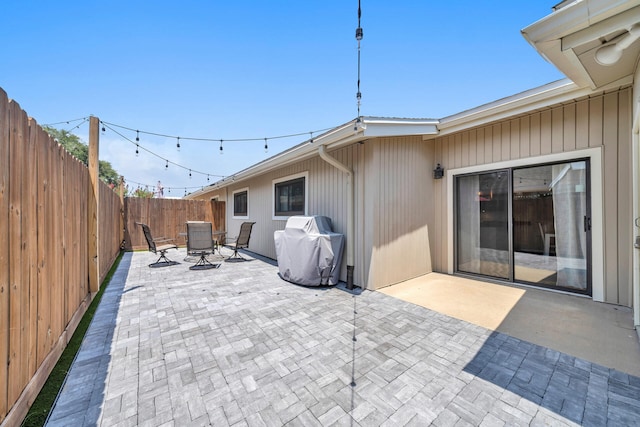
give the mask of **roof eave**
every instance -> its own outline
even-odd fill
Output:
[[[216,182],[205,188],[185,196],[186,199],[192,199],[225,187],[288,165],[292,163],[302,161],[318,155],[318,147],[322,145],[329,149],[335,149],[362,141],[371,138],[382,137],[434,134],[438,132],[437,126],[438,120],[432,119],[402,119],[375,117],[361,117],[359,121],[355,119],[314,138],[312,143],[306,141],[263,161]]]
[[[442,136],[516,116],[555,105],[572,101],[587,96],[591,95],[595,92],[590,87],[580,87],[567,78],[557,81],[468,110],[441,119],[438,127],[439,131],[438,136]],[[598,92],[623,86],[633,83],[629,77],[619,81],[614,82],[607,86],[599,89]],[[426,140],[433,137],[425,137]]]
[[[593,39],[616,30],[621,26],[625,26],[624,19],[634,19],[626,12],[640,5],[640,0],[576,0],[557,9],[551,14],[521,30],[523,36],[539,53],[545,59],[556,67],[579,86],[588,86],[595,89],[599,86],[592,77],[589,71],[576,55],[570,41],[577,43],[577,39],[588,37]],[[632,25],[636,21],[630,21]]]

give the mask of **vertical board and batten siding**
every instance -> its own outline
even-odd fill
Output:
[[[274,232],[285,228],[287,220],[273,220],[273,180],[308,172],[307,193],[307,215],[322,215],[331,218],[334,232],[346,234],[347,222],[347,178],[345,174],[316,156],[238,183],[218,192],[214,191],[201,196],[202,200],[217,196],[224,198],[226,193],[230,199],[227,205],[227,237],[232,238],[236,237],[243,222],[254,221],[250,242],[249,250],[266,257],[276,259]],[[351,146],[329,152],[329,154],[352,169],[356,178],[361,167],[363,148],[359,143]],[[248,219],[233,219],[233,191],[248,187]],[[364,266],[357,262],[362,256],[362,241],[355,239],[355,251],[354,282],[359,285],[364,279]],[[346,250],[343,254],[341,280],[346,280]],[[357,177],[355,187],[356,200],[362,196]],[[356,218],[362,215],[357,203],[354,207]],[[361,227],[356,221],[356,228]]]
[[[355,258],[354,283],[359,286],[375,289],[431,272],[428,222],[433,216],[433,199],[430,184],[434,149],[419,136],[409,137],[374,139],[330,152],[329,154],[352,169],[354,173]],[[238,183],[225,189],[229,197],[237,189],[248,188],[248,221],[255,221],[249,249],[264,256],[276,259],[273,231],[284,229],[287,220],[273,220],[273,180],[308,172],[308,215],[323,215],[331,218],[335,232],[346,233],[347,201],[347,176],[317,156]],[[233,205],[230,201],[227,208],[229,237],[235,237],[244,219],[233,219]],[[346,280],[346,252],[343,257],[341,280]],[[200,197],[225,196],[222,191],[215,191]]]
[[[91,299],[88,280],[87,192],[89,187],[88,169],[59,145],[14,101],[10,101],[4,91],[0,89],[0,423],[19,424],[68,342]],[[101,216],[108,219],[101,226],[101,234],[108,239],[100,244],[101,278],[105,276],[119,250],[119,244],[109,236],[118,235],[121,227],[119,217],[121,208],[118,197],[102,182]]]
[[[436,160],[445,167],[451,169],[468,166],[487,165],[498,162],[589,148],[602,147],[603,151],[604,251],[606,259],[592,262],[605,262],[605,302],[628,306],[632,305],[632,237],[626,225],[632,224],[632,192],[631,117],[632,113],[631,88],[624,88],[617,91],[597,95],[504,121],[429,140],[434,147]],[[447,220],[454,213],[447,210],[447,186],[454,184],[444,179],[434,182],[436,209],[432,229],[435,235],[431,246],[434,271],[447,272],[448,253]]]
[[[368,272],[366,287],[373,290],[432,272],[428,223],[433,211],[432,206],[433,202],[431,182],[433,151],[428,143],[418,136],[406,137],[383,138],[369,141],[365,144],[367,155],[365,178],[365,211],[371,213],[364,217],[365,229],[372,235],[367,240],[367,247],[370,251],[367,262]],[[454,148],[461,149],[463,145],[459,144]]]

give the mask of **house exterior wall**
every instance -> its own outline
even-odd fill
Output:
[[[433,215],[432,185],[433,155],[433,147],[419,136],[382,138],[366,142],[365,198],[364,222],[368,231],[364,237],[367,250],[365,263],[368,267],[366,287],[370,289],[377,289],[432,272],[429,239],[429,220]]]
[[[433,147],[418,136],[371,139],[359,144],[355,144],[327,153],[354,171],[354,206],[355,226],[354,283],[358,286],[375,289],[431,272],[431,262],[428,227],[429,217],[433,215],[431,191]],[[276,260],[273,232],[285,228],[286,220],[273,218],[273,181],[303,173],[307,175],[307,215],[326,215],[332,219],[334,231],[346,234],[347,224],[347,175],[316,156],[256,177],[230,184],[224,188],[199,195],[200,199],[218,198],[227,201],[227,237],[236,236],[243,221],[255,221],[250,242],[250,251]],[[248,189],[248,219],[233,219],[233,194],[238,189]],[[343,255],[341,280],[346,281],[346,251]]]
[[[233,183],[224,188],[202,194],[197,197],[208,199],[217,196],[222,200],[228,199],[227,205],[227,236],[233,238],[238,234],[242,221],[255,221],[250,241],[250,251],[276,260],[274,232],[285,228],[286,219],[274,219],[273,212],[274,206],[273,181],[290,176],[304,173],[307,177],[307,215],[323,215],[332,219],[333,231],[346,234],[347,205],[346,201],[347,187],[347,176],[317,156],[310,159],[298,162],[258,176],[253,178]],[[361,197],[362,181],[357,178],[358,171],[362,170],[362,165],[364,149],[362,145],[357,144],[328,153],[355,171],[356,177],[356,200]],[[246,187],[248,194],[248,219],[233,219],[233,192]],[[364,282],[364,267],[360,261],[363,257],[362,239],[355,239],[355,258],[354,281],[358,285]],[[346,253],[343,253],[341,280],[346,280]],[[355,217],[361,215],[362,204],[355,203]],[[356,223],[357,236],[363,235],[362,224]]]
[[[605,93],[601,93],[582,99],[483,126],[436,138],[432,142],[436,160],[450,170],[472,166],[485,165],[488,171],[496,163],[562,153],[578,152],[590,148],[599,148],[602,156],[602,171],[596,171],[602,176],[602,206],[592,206],[594,210],[601,209],[603,217],[603,259],[592,259],[593,264],[600,263],[603,270],[604,301],[625,306],[632,306],[632,222],[632,181],[631,120],[632,114],[631,87]],[[434,182],[435,213],[430,228],[433,232],[432,258],[434,271],[447,272],[450,259],[452,240],[447,231],[447,224],[451,215],[449,200],[451,182],[445,179]]]

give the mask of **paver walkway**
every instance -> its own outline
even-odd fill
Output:
[[[308,426],[497,425],[640,425],[640,378],[497,333],[376,292],[350,293],[341,288],[303,288],[281,280],[273,263],[258,259],[235,263],[223,262],[218,270],[189,271],[187,261],[172,267],[152,269],[146,265],[156,259],[149,252],[126,253],[107,290],[47,425],[52,426],[207,426]],[[184,249],[170,256],[176,260],[184,257]]]

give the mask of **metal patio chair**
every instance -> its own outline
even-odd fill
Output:
[[[196,264],[190,267],[190,270],[198,270],[216,268],[221,265],[212,263],[207,259],[207,255],[214,253],[214,243],[212,233],[212,224],[209,222],[195,222],[189,221],[187,224],[187,253],[193,255],[200,256]]]
[[[142,227],[143,233],[148,244],[149,251],[155,254],[159,254],[160,256],[157,261],[148,266],[153,268],[169,266],[179,264],[178,262],[170,260],[166,256],[166,252],[170,249],[178,249],[177,245],[173,243],[167,243],[173,241],[170,239],[162,238],[154,239],[150,230],[149,226],[143,223],[135,223]]]
[[[249,242],[253,225],[256,223],[254,222],[245,222],[241,224],[240,231],[237,237],[229,242],[227,242],[224,244],[235,252],[227,259],[238,259],[247,260],[241,256],[238,251],[240,249],[245,249],[249,247]]]

